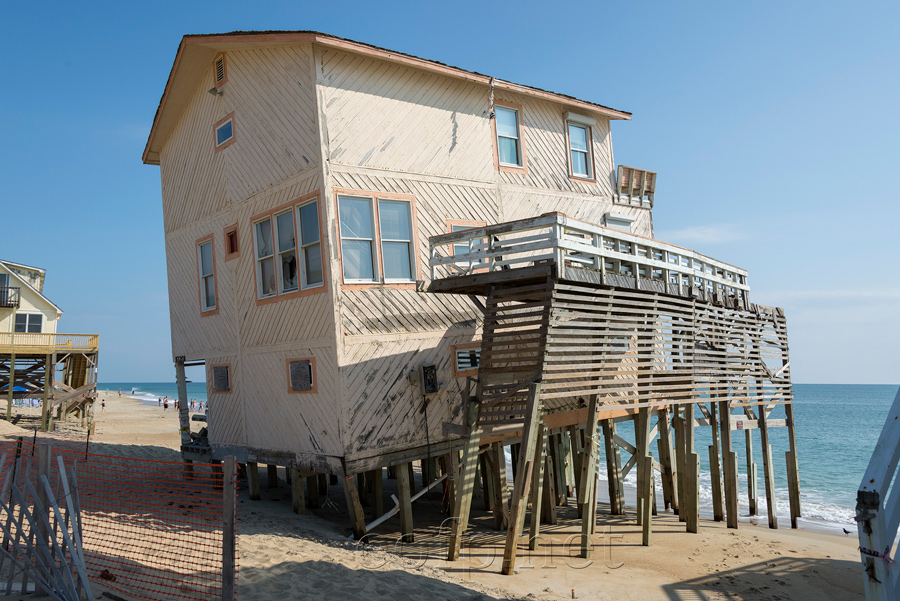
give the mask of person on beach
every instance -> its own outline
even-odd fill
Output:
[[[106,403],[105,402],[105,398],[101,400],[101,412],[104,412]]]
[[[163,409],[165,413],[167,411],[169,406],[168,400],[167,396],[164,400]]]
[[[162,397],[158,397],[158,407],[161,407],[162,405]]]
[[[118,396],[121,397],[121,388],[119,388],[118,391]]]

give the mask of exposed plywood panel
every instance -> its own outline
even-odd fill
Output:
[[[240,445],[247,445],[246,427],[244,416],[243,394],[244,390],[243,379],[240,375],[240,361],[237,355],[225,355],[210,358],[207,363],[207,383],[212,381],[210,365],[228,365],[231,390],[226,393],[217,393],[208,384],[207,389],[208,401],[206,411],[208,418],[207,426],[210,441],[217,444]]]
[[[436,443],[446,439],[442,434],[443,422],[462,424],[462,405],[460,399],[465,386],[465,378],[454,378],[450,345],[472,341],[472,336],[438,336],[426,338],[399,335],[359,344],[345,344],[341,377],[342,409],[344,417],[343,435],[345,451],[348,455],[372,455],[410,447]],[[427,363],[438,367],[438,382],[445,386],[436,395],[430,395],[425,409],[421,388],[410,382],[408,373]]]

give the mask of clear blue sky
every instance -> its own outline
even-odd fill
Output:
[[[654,220],[657,236],[747,268],[755,302],[786,307],[795,382],[897,383],[900,340],[900,246],[897,184],[900,81],[900,3],[573,2],[569,3],[485,2],[267,2],[212,2],[6,3],[0,23],[0,48],[5,59],[0,108],[0,204],[0,257],[48,269],[45,293],[64,310],[60,331],[101,334],[101,381],[165,381],[173,378],[158,167],[141,165],[141,153],[182,34],[273,29],[312,29],[366,42],[633,112],[633,121],[613,124],[615,162],[659,171]]]

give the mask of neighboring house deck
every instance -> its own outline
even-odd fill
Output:
[[[41,399],[42,414],[41,425],[44,430],[52,429],[53,418],[52,410],[56,408],[56,419],[64,419],[74,414],[87,427],[96,393],[97,360],[99,351],[99,336],[95,334],[66,334],[57,332],[57,323],[62,311],[43,294],[45,270],[7,261],[0,260],[0,398],[7,401],[6,419],[13,419],[13,402],[17,399]]]

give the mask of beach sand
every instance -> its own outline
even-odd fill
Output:
[[[640,530],[635,524],[633,515],[610,518],[601,505],[593,559],[587,563],[571,554],[565,542],[581,530],[572,506],[559,509],[559,525],[542,527],[542,551],[530,553],[521,545],[515,576],[499,575],[505,533],[490,529],[492,519],[475,499],[470,536],[459,562],[445,562],[447,540],[441,528],[440,485],[414,505],[416,543],[398,546],[399,522],[395,516],[379,527],[370,547],[363,547],[346,537],[348,523],[341,486],[330,486],[320,505],[307,515],[294,515],[282,468],[278,487],[268,489],[263,467],[261,501],[249,501],[245,480],[239,482],[237,523],[239,564],[238,595],[242,601],[321,599],[445,599],[449,600],[532,599],[576,599],[685,601],[692,600],[863,599],[862,576],[855,532],[845,537],[805,530],[775,529],[743,523],[736,532],[710,520],[701,520],[700,534],[689,534],[670,512],[654,517],[652,547],[642,547]],[[169,461],[179,461],[177,415],[173,408],[166,411],[114,393],[105,393],[106,411],[97,402],[91,452]],[[38,434],[38,440],[83,445],[86,432],[75,421],[59,424],[54,434]],[[0,421],[0,438],[32,437],[38,410],[25,409],[17,427]],[[396,481],[385,479],[385,508],[392,506],[389,495],[396,492]]]

